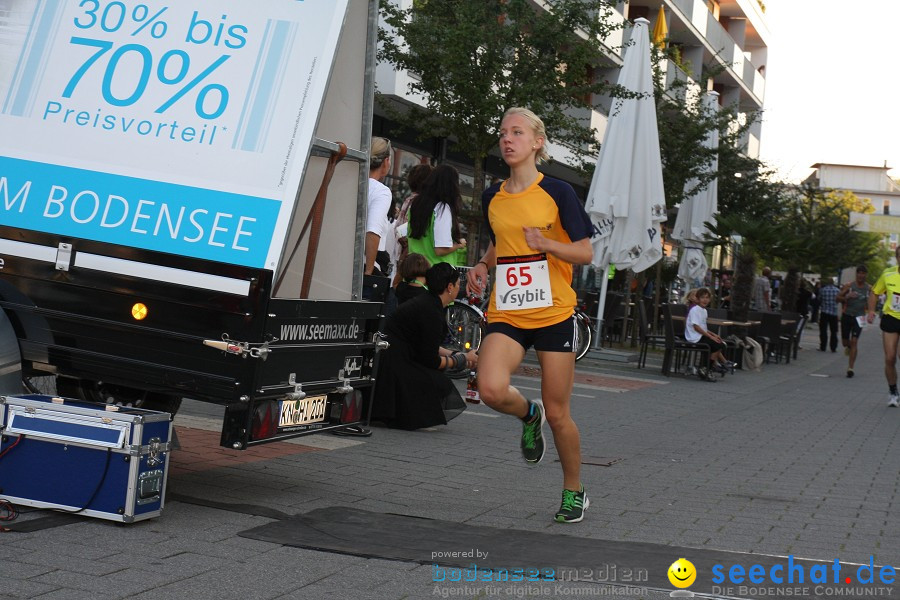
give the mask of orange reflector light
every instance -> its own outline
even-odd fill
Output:
[[[147,307],[142,303],[136,303],[132,306],[131,313],[134,319],[139,321],[145,319],[148,313]]]

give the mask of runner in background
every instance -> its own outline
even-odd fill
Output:
[[[491,239],[487,252],[467,275],[468,290],[481,294],[487,282],[489,268],[496,267],[496,278],[487,315],[487,333],[479,352],[478,388],[482,400],[494,410],[519,417],[523,422],[521,448],[526,462],[536,465],[544,456],[543,422],[549,422],[563,470],[562,504],[554,519],[560,522],[579,522],[590,504],[580,479],[581,456],[579,431],[570,414],[570,397],[574,380],[576,328],[574,317],[576,295],[571,286],[573,265],[591,262],[591,223],[573,189],[567,183],[542,175],[536,165],[549,157],[545,151],[546,135],[543,123],[533,112],[523,108],[511,108],[504,115],[500,129],[500,151],[511,172],[508,180],[491,186],[482,194],[482,206]],[[542,369],[541,390],[543,402],[527,399],[509,383],[528,349],[534,346]]]
[[[880,324],[883,339],[885,376],[889,387],[888,407],[897,407],[900,402],[897,385],[897,372],[896,367],[898,340],[900,336],[900,274],[896,265],[883,271],[874,285],[868,300],[867,313],[867,319],[869,323],[874,322],[876,298],[882,294],[886,294],[885,302],[882,308],[882,316]],[[900,246],[894,253],[900,264]]]
[[[862,325],[858,320],[865,317],[872,289],[866,281],[868,271],[866,265],[857,266],[855,280],[844,285],[836,298],[845,305],[841,318],[841,338],[845,353],[849,358],[846,376],[851,379],[854,375],[854,368],[858,350],[858,341],[862,331]]]

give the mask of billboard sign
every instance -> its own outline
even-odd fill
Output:
[[[153,0],[0,0],[0,224],[252,267],[276,269],[319,114],[347,6],[347,0],[192,0],[178,3]]]

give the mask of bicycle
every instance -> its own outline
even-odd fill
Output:
[[[56,375],[25,375],[23,378],[23,385],[25,393],[57,396]]]
[[[484,312],[489,302],[489,291],[485,290],[482,297],[468,295],[461,291],[460,296],[445,309],[446,320],[450,331],[451,345],[455,350],[466,351],[473,349],[478,350],[483,339],[487,322]],[[590,317],[585,313],[582,306],[576,306],[574,315],[576,324],[575,357],[576,362],[586,356],[591,347],[593,336]],[[460,271],[464,274],[472,267],[459,267]],[[465,283],[465,275],[460,277]]]
[[[584,307],[576,305],[574,315],[576,323],[576,362],[582,359],[589,351],[591,347],[593,338],[593,331],[591,325],[591,319],[584,311]]]
[[[465,290],[466,276],[471,267],[457,267],[461,274],[460,293],[456,300],[445,308],[445,317],[450,333],[450,345],[452,349],[465,352],[473,349],[478,350],[483,339],[487,321],[484,313],[490,296],[486,289],[481,297],[467,294]]]

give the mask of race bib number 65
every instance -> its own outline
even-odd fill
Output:
[[[498,310],[521,310],[553,306],[548,263],[545,253],[525,256],[498,257],[496,272],[496,306]]]

